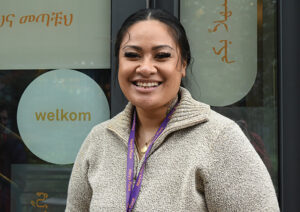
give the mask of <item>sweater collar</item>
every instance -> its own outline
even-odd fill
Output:
[[[177,108],[163,133],[163,134],[168,133],[198,124],[204,122],[208,121],[208,119],[210,112],[210,106],[206,104],[197,101],[192,98],[190,93],[186,89],[181,87],[179,92],[181,97],[180,102]],[[117,134],[124,141],[127,146],[131,126],[133,109],[133,105],[129,102],[123,111],[111,119],[111,120],[107,126],[107,128]]]

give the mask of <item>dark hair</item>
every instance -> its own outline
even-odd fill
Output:
[[[179,47],[181,55],[181,61],[185,61],[188,68],[191,60],[191,56],[189,43],[186,34],[185,30],[179,20],[174,16],[163,10],[159,9],[141,9],[128,17],[124,22],[119,30],[116,38],[115,47],[115,55],[118,66],[118,57],[121,43],[124,37],[127,32],[129,27],[140,21],[151,20],[157,20],[167,25],[170,29],[172,33],[174,39],[177,43]]]

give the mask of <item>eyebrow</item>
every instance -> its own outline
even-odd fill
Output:
[[[168,48],[172,50],[174,50],[171,46],[167,45],[160,45],[152,47],[152,50],[157,50],[163,48]],[[141,47],[133,45],[127,45],[122,48],[123,49],[128,48],[132,48],[138,51],[141,51],[142,49]]]
[[[167,45],[160,45],[153,47],[152,50],[155,50],[163,48],[168,48],[172,50],[174,50],[171,46]]]

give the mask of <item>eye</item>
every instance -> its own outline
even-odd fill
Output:
[[[157,54],[156,53],[155,58],[159,59],[163,59],[171,57],[171,54],[169,53],[163,52],[161,52]]]
[[[128,58],[138,58],[141,56],[137,53],[133,52],[125,52],[124,56]]]

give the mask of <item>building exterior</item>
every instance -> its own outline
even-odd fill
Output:
[[[41,208],[46,211],[64,211],[68,182],[75,157],[83,140],[94,125],[112,117],[122,110],[127,102],[117,82],[117,68],[114,50],[114,43],[117,32],[125,18],[136,10],[149,7],[165,9],[179,18],[186,30],[190,41],[193,60],[193,65],[189,67],[184,85],[190,90],[194,98],[209,104],[218,112],[236,121],[249,139],[263,160],[272,178],[278,197],[282,211],[299,211],[298,195],[300,187],[299,179],[300,175],[298,166],[300,146],[296,134],[298,132],[300,76],[297,70],[300,66],[298,49],[299,39],[299,2],[295,0],[162,0],[106,0],[102,1],[90,0],[85,2],[77,0],[51,1],[43,1],[29,0],[25,2],[0,0],[2,5],[0,9],[0,172],[0,211],[31,211],[35,208]]]

